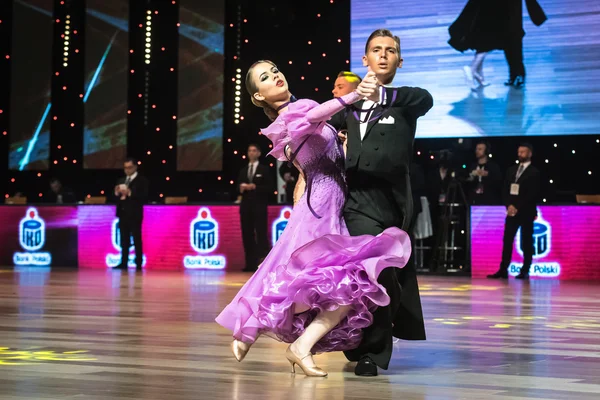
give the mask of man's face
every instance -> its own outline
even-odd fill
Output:
[[[137,170],[137,165],[136,165],[132,162],[125,162],[124,165],[124,171],[127,176],[130,176],[134,174]]]
[[[337,78],[334,84],[334,89],[333,87],[332,93],[335,98],[341,97],[352,92],[358,86],[358,82],[354,83],[350,83],[346,78],[342,76]]]
[[[476,147],[475,154],[477,159],[481,159],[487,156],[486,145],[484,144],[478,144]]]
[[[248,148],[247,155],[250,162],[254,162],[258,160],[261,154],[261,152],[255,146],[251,146]]]
[[[61,189],[61,183],[57,181],[55,181],[50,183],[51,190],[55,193],[59,193]]]
[[[527,147],[521,145],[518,149],[518,159],[520,163],[522,163],[527,162],[531,160],[532,154],[531,150]]]
[[[367,53],[363,57],[363,66],[369,66],[372,71],[376,73],[378,79],[381,84],[388,84],[392,82],[395,76],[397,69],[402,67],[402,60],[400,57],[396,42],[392,37],[375,37],[370,41]]]

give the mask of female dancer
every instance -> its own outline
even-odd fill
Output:
[[[238,362],[242,360],[258,336],[264,334],[291,344],[285,354],[292,366],[298,365],[308,376],[327,376],[326,372],[316,366],[312,358],[312,352],[342,351],[358,347],[362,337],[362,329],[372,324],[372,314],[377,307],[389,304],[389,298],[383,286],[377,283],[378,274],[387,267],[404,268],[410,256],[411,247],[408,235],[399,229],[391,228],[376,236],[350,237],[341,213],[345,202],[344,162],[342,147],[337,138],[336,130],[325,122],[335,113],[341,110],[347,105],[365,97],[378,100],[379,93],[374,73],[369,73],[355,92],[320,105],[308,99],[303,99],[293,102],[285,77],[271,61],[259,61],[250,68],[246,77],[246,86],[254,104],[262,108],[274,122],[261,132],[273,142],[273,150],[269,153],[280,160],[291,160],[306,176],[307,189],[295,206],[284,232],[257,271],[216,319],[219,324],[233,331],[232,351]]]

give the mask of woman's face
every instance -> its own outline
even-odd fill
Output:
[[[288,84],[283,74],[279,71],[277,67],[267,63],[260,63],[253,68],[252,77],[258,92],[253,94],[254,98],[260,101],[265,101],[268,103],[272,104],[278,101],[287,101],[289,97],[289,93]]]

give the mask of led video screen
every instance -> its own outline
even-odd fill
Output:
[[[362,76],[367,72],[362,63],[366,41],[371,32],[380,28],[388,29],[401,38],[401,52],[404,63],[393,81],[393,86],[418,86],[430,91],[434,99],[434,108],[420,120],[416,135],[420,138],[597,134],[600,118],[597,112],[600,108],[600,34],[597,28],[600,21],[600,2],[592,0],[561,0],[557,1],[531,0],[351,0],[351,69]],[[510,77],[514,82],[509,87],[504,84]]]
[[[121,168],[127,149],[127,124],[129,37],[129,1],[113,0],[86,0],[86,34],[84,100],[84,168],[93,169],[110,169]]]
[[[51,107],[52,42],[54,25],[53,12],[53,2],[48,0],[17,0],[13,6],[13,25],[11,59],[11,98],[9,138],[10,142],[9,159],[9,170],[44,170],[48,168],[49,160]]]
[[[208,2],[193,0],[180,0],[178,95],[177,169],[183,171],[218,171],[222,169],[223,137],[223,100],[224,66],[224,2]]]

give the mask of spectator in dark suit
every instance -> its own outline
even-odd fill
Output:
[[[270,248],[267,235],[267,210],[269,194],[273,189],[273,185],[270,171],[268,167],[259,163],[261,152],[259,146],[255,144],[248,145],[247,155],[249,163],[241,169],[238,179],[238,185],[242,198],[240,206],[241,224],[246,264],[243,270],[248,273],[256,271],[260,262],[266,255]]]
[[[488,158],[492,148],[488,142],[478,142],[475,152],[477,160],[470,168],[470,174],[468,178],[468,200],[470,204],[477,205],[494,205],[501,204],[500,195],[502,183],[502,174],[499,166]]]
[[[511,167],[507,172],[503,191],[504,204],[507,208],[507,214],[504,233],[502,259],[499,270],[494,274],[487,276],[492,279],[508,279],[508,270],[511,260],[514,238],[519,228],[521,228],[521,236],[520,240],[524,258],[523,266],[516,279],[529,279],[529,272],[532,262],[534,248],[533,237],[534,220],[537,216],[537,202],[539,197],[541,181],[539,170],[531,164],[533,149],[530,144],[521,144],[518,149],[518,156],[519,164]]]
[[[121,259],[121,264],[115,268],[122,269],[128,269],[129,253],[131,238],[133,237],[135,252],[135,263],[138,270],[142,270],[143,262],[142,229],[143,211],[144,204],[147,202],[148,195],[149,183],[147,179],[139,174],[137,170],[138,164],[136,160],[132,158],[128,158],[124,163],[124,167],[125,177],[120,179],[114,189],[114,194],[118,197],[117,208],[117,216],[119,220],[120,240],[122,252]]]
[[[70,188],[63,186],[61,182],[58,178],[52,178],[50,181],[50,189],[45,196],[45,200],[47,203],[62,204],[76,203],[76,198],[73,192]]]

